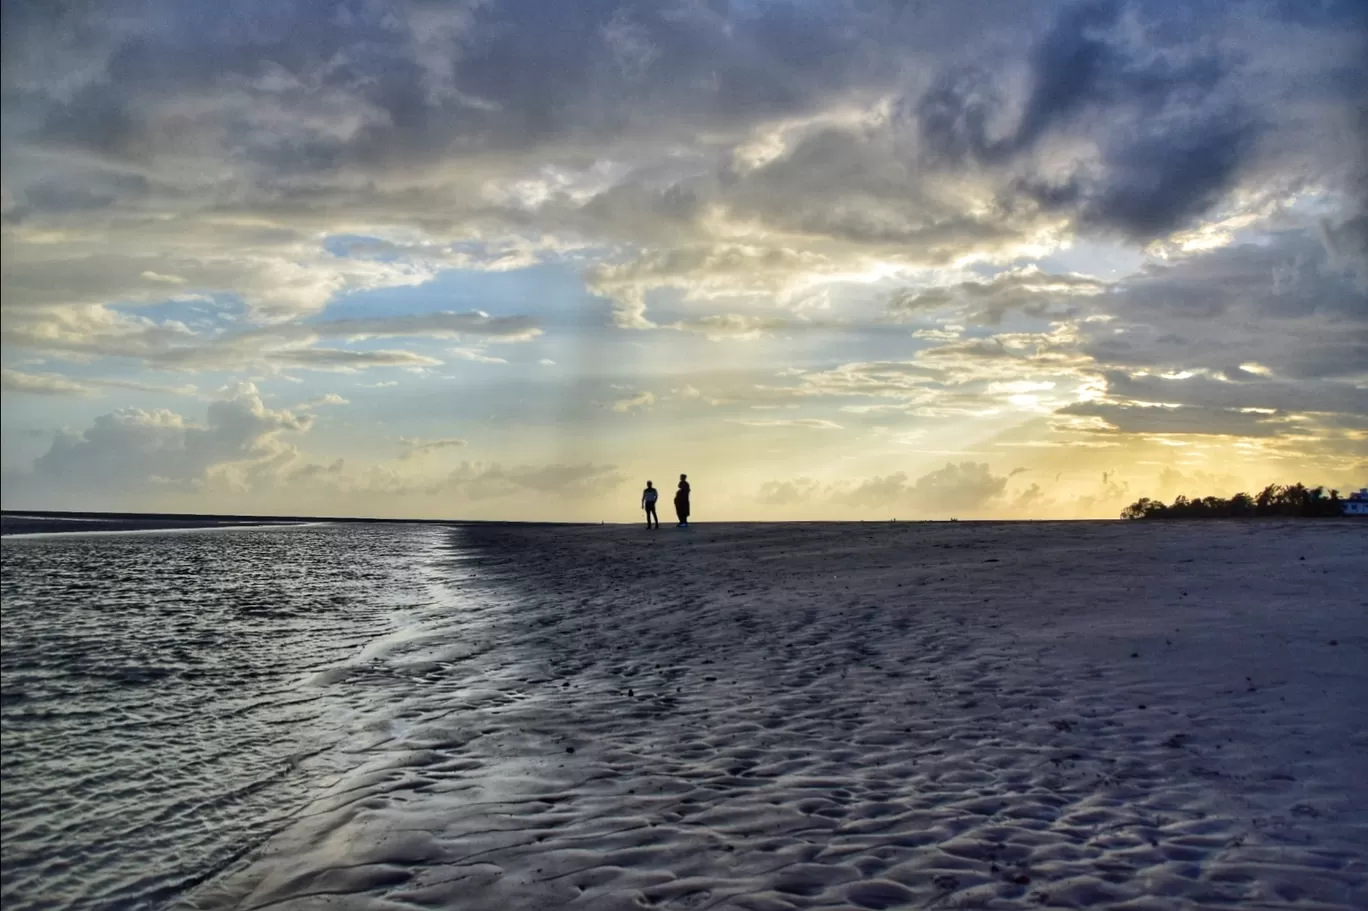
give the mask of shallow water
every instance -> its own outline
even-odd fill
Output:
[[[162,908],[257,847],[357,761],[346,747],[366,715],[384,711],[385,662],[425,630],[459,620],[460,599],[453,595],[451,564],[461,559],[446,528],[325,526],[113,535],[90,535],[4,540],[0,593],[3,611],[0,639],[0,777],[1,898],[6,911],[62,906],[81,909]],[[440,560],[445,580],[438,582],[432,569]]]

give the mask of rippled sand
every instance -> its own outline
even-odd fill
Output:
[[[466,529],[452,543],[474,551],[474,572],[450,590],[465,635],[431,632],[387,651],[370,673],[394,681],[389,717],[375,711],[347,739],[354,766],[255,855],[190,894],[195,908],[724,909],[866,908],[1368,908],[1368,599],[1362,578],[1368,523],[709,526],[649,533],[640,528]]]

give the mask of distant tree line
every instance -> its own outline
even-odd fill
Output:
[[[1300,483],[1288,486],[1270,484],[1255,496],[1242,492],[1227,498],[1212,496],[1191,499],[1181,494],[1170,504],[1144,497],[1126,507],[1120,515],[1124,519],[1188,518],[1307,517],[1337,517],[1342,515],[1342,503],[1338,490],[1327,490],[1323,487],[1308,488]]]

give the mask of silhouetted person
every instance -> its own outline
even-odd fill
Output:
[[[687,480],[687,475],[681,474],[677,492],[674,498],[674,505],[679,521],[679,527],[687,527],[690,513],[690,486]]]
[[[641,504],[646,514],[647,528],[659,528],[659,521],[656,509],[656,505],[658,498],[658,491],[653,486],[652,482],[648,480],[642,494]]]

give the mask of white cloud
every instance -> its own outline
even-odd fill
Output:
[[[651,391],[642,391],[631,396],[615,401],[612,406],[613,412],[626,413],[640,409],[649,409],[656,401],[656,397]]]
[[[93,397],[99,393],[89,384],[78,382],[56,374],[32,374],[6,368],[0,375],[0,382],[5,392],[52,396],[66,396]]]
[[[671,323],[666,328],[699,333],[711,340],[744,339],[756,339],[775,331],[787,328],[804,328],[811,325],[784,318],[739,314],[714,314]]]
[[[383,349],[358,351],[350,349],[320,348],[300,348],[268,352],[262,358],[268,366],[290,367],[329,372],[343,372],[348,373],[375,367],[396,367],[409,368],[438,366],[442,364],[440,360],[408,351]],[[220,369],[226,369],[230,363],[219,363]]]
[[[252,385],[244,383],[227,398],[210,403],[205,423],[197,423],[174,411],[126,408],[98,417],[86,431],[58,433],[49,450],[35,461],[31,478],[36,487],[72,492],[112,489],[124,496],[159,488],[198,489],[216,480],[239,484],[244,478],[271,471],[294,460],[295,449],[281,438],[286,434],[307,432],[313,423],[312,417],[268,408]]]
[[[337,393],[327,393],[315,397],[297,406],[298,410],[308,410],[324,406],[340,406],[350,404],[350,401]]]
[[[439,366],[441,361],[423,354],[395,349],[371,350],[317,347],[321,339],[340,339],[351,343],[380,338],[474,338],[502,342],[524,342],[539,336],[541,330],[526,316],[493,317],[483,312],[442,312],[412,315],[324,320],[307,323],[283,323],[244,330],[208,333],[198,332],[179,321],[157,321],[96,306],[25,311],[7,316],[3,331],[4,344],[17,349],[37,351],[51,357],[82,359],[111,356],[141,359],[149,367],[190,371],[285,367],[319,370],[348,371],[373,367]]]
[[[187,396],[196,394],[196,387],[188,384],[171,386],[123,379],[109,378],[71,377],[57,373],[31,373],[5,368],[2,373],[4,391],[14,393],[55,396],[98,397],[108,390],[115,389]]]
[[[800,478],[790,481],[772,481],[764,483],[757,494],[757,499],[764,504],[774,506],[791,506],[811,502],[820,492],[823,486],[810,478]]]
[[[488,355],[479,350],[467,348],[447,348],[447,353],[458,359],[479,363],[496,364],[508,364],[507,359]]]
[[[412,437],[400,437],[399,442],[405,448],[400,457],[403,460],[413,459],[430,454],[438,450],[445,449],[463,447],[468,444],[465,440],[457,438],[425,439]]]
[[[170,275],[166,275],[149,270],[140,273],[140,277],[149,281],[153,282],[176,285],[185,284],[186,280],[180,276]]]
[[[816,429],[842,429],[840,425],[829,420],[810,418],[795,418],[791,419],[728,419],[729,422],[754,427],[794,427]]]

